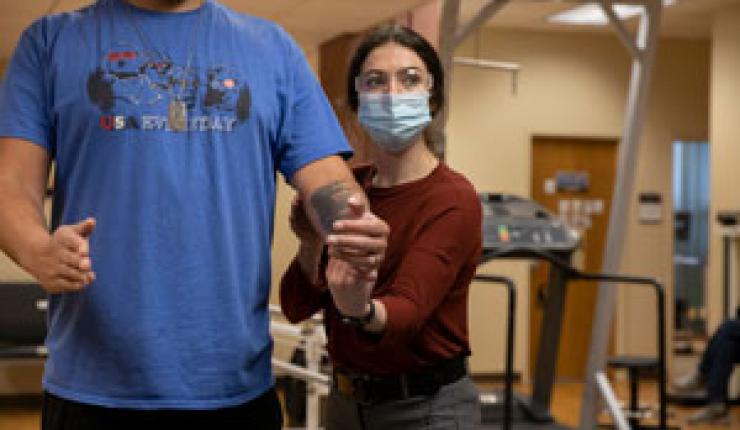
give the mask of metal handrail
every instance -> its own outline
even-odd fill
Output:
[[[501,284],[507,287],[508,297],[507,336],[506,340],[505,375],[504,410],[504,414],[503,429],[508,430],[511,428],[513,417],[513,380],[514,376],[513,371],[514,339],[515,323],[516,301],[516,287],[514,282],[510,278],[496,275],[487,275],[483,274],[474,276],[474,280],[488,282],[497,284]]]
[[[657,350],[659,371],[659,425],[661,429],[667,428],[667,387],[665,349],[666,345],[665,312],[665,290],[663,284],[652,278],[626,275],[585,273],[573,267],[566,261],[553,254],[532,248],[522,249],[515,247],[508,247],[495,252],[488,253],[490,258],[503,257],[520,254],[525,252],[531,255],[549,262],[562,271],[568,279],[573,280],[598,281],[608,283],[618,283],[649,286],[654,288],[656,295],[656,303],[658,318],[658,346]]]

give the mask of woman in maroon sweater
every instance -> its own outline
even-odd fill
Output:
[[[372,211],[389,224],[391,231],[384,261],[377,272],[364,273],[353,268],[373,263],[371,256],[341,253],[333,249],[331,235],[325,244],[307,223],[299,202],[294,203],[290,224],[301,242],[297,256],[281,280],[280,295],[283,312],[291,322],[299,322],[323,310],[329,351],[334,372],[328,407],[327,426],[328,430],[377,429],[473,429],[479,421],[478,393],[468,375],[467,358],[470,354],[467,322],[468,290],[481,254],[481,207],[475,190],[465,178],[438,160],[428,146],[423,132],[444,102],[444,77],[437,53],[421,36],[403,26],[382,26],[368,35],[358,49],[349,67],[348,100],[374,143],[371,166],[354,170],[359,182],[364,185]]]

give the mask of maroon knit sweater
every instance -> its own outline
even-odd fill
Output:
[[[373,297],[385,305],[388,317],[385,330],[380,334],[369,334],[362,329],[342,324],[324,280],[312,286],[304,274],[298,262],[294,260],[284,275],[280,287],[280,299],[283,312],[291,322],[299,322],[323,309],[328,339],[328,350],[334,366],[354,371],[376,375],[385,375],[417,371],[447,358],[470,353],[468,337],[468,297],[469,285],[480,259],[481,249],[481,206],[474,188],[463,176],[441,163],[431,174],[422,179],[389,188],[369,187],[373,170],[367,167],[354,169],[358,181],[365,186],[372,211],[391,226],[385,260],[381,265]]]

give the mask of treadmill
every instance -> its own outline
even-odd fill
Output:
[[[480,193],[483,215],[483,252],[481,264],[496,259],[545,259],[542,255],[548,255],[568,263],[581,242],[577,232],[571,229],[545,208],[533,201],[509,194]],[[508,389],[501,393],[481,393],[481,414],[484,429],[497,428],[502,424],[507,428],[525,428],[562,429],[566,428],[555,423],[549,412],[549,408],[556,361],[565,295],[565,279],[563,271],[553,267],[548,282],[548,301],[543,320],[542,333],[540,339],[540,357],[552,356],[554,359],[541,359],[536,371],[532,398],[512,393]],[[511,370],[507,368],[505,379],[508,384],[513,377]],[[507,364],[513,357],[512,346],[507,348]],[[474,280],[486,282],[485,275],[478,275]],[[511,406],[507,407],[507,399]]]
[[[536,352],[539,358],[533,381],[533,390],[530,398],[512,392],[510,387],[513,379],[511,364],[513,360],[513,307],[512,300],[515,296],[510,295],[507,347],[506,389],[503,396],[493,393],[481,393],[481,410],[483,429],[505,428],[526,429],[565,429],[569,428],[555,422],[550,412],[550,407],[568,282],[572,280],[584,280],[614,283],[623,283],[652,286],[657,293],[658,323],[658,350],[660,398],[660,427],[665,428],[666,418],[665,395],[665,353],[664,298],[662,285],[653,279],[629,276],[582,273],[571,265],[572,256],[580,244],[580,235],[561,221],[558,217],[536,202],[513,195],[496,193],[479,193],[483,214],[483,248],[482,263],[497,259],[527,259],[541,260],[550,263],[546,305],[542,321],[539,348]],[[494,277],[489,282],[505,283],[505,279]],[[486,281],[484,274],[474,278],[480,281]]]

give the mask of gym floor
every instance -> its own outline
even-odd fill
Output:
[[[558,421],[569,426],[576,426],[578,422],[581,401],[582,383],[556,383],[554,387],[552,412]],[[40,415],[38,410],[18,408],[5,408],[0,410],[0,430],[38,430]],[[670,406],[669,413],[670,420],[668,424],[689,430],[740,429],[740,407],[734,407],[731,411],[728,422],[716,425],[686,426],[686,418],[692,414],[697,409]],[[655,403],[657,399],[656,385],[649,383],[643,383],[640,394],[641,400],[647,403]],[[615,389],[619,398],[623,399],[627,397],[627,387],[625,383],[616,383]],[[520,392],[526,392],[529,387],[517,385],[516,390]],[[604,417],[604,422],[608,422],[608,417]]]
[[[583,383],[556,383],[554,387],[552,412],[556,419],[563,424],[573,427],[578,426]],[[740,407],[734,407],[730,412],[729,422],[723,424],[690,426],[686,424],[686,419],[695,412],[697,408],[678,407],[670,404],[668,412],[670,426],[675,426],[689,430],[740,429]],[[649,382],[641,383],[640,396],[640,404],[645,403],[649,405],[657,405],[658,394],[657,385]],[[614,384],[614,388],[619,399],[629,399],[627,381],[620,381]],[[600,417],[600,422],[609,422],[609,415],[605,414]],[[645,423],[657,423],[657,420],[649,421]]]

